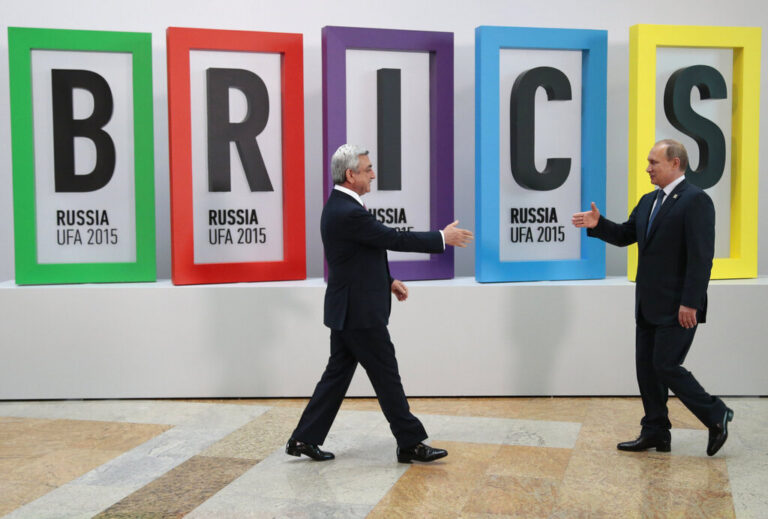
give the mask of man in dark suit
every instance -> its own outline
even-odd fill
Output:
[[[317,461],[333,459],[333,454],[320,449],[339,409],[359,361],[365,369],[397,443],[396,455],[399,462],[408,463],[415,461],[427,462],[447,456],[447,452],[424,444],[427,434],[420,421],[411,413],[401,382],[394,350],[387,328],[391,305],[391,292],[402,302],[408,297],[408,289],[402,282],[390,277],[386,250],[429,253],[442,253],[448,245],[464,247],[473,237],[470,231],[457,228],[457,220],[440,231],[428,232],[400,232],[382,224],[366,210],[360,197],[370,191],[370,182],[376,178],[367,151],[356,146],[344,144],[334,153],[331,162],[334,187],[322,212],[320,227],[328,269],[328,279],[324,307],[324,324],[331,329],[331,354],[326,368],[296,428],[286,446],[286,453],[296,456],[305,455]]]
[[[684,176],[688,163],[687,152],[681,143],[670,139],[657,142],[649,153],[647,171],[656,190],[643,196],[624,223],[615,223],[601,216],[595,204],[591,203],[591,211],[573,214],[572,223],[577,227],[586,227],[588,235],[618,246],[638,243],[638,263],[636,279],[636,367],[638,383],[645,414],[640,435],[636,440],[617,444],[619,450],[640,451],[655,447],[657,451],[668,452],[671,448],[667,403],[668,389],[672,390],[682,402],[709,430],[707,454],[713,456],[727,440],[729,422],[734,413],[718,398],[707,393],[694,377],[682,364],[692,343],[698,323],[706,322],[707,290],[714,252],[715,211],[711,199],[703,190],[687,181]]]

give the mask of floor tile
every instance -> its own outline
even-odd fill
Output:
[[[210,456],[260,460],[264,458],[280,446],[285,444],[296,425],[301,411],[296,408],[273,408],[236,430],[201,452],[202,456]]]
[[[12,441],[20,437],[24,437],[31,434],[48,424],[52,420],[44,419],[39,419],[20,417],[0,416],[0,449],[2,449],[4,444]]]
[[[0,455],[7,449],[13,449],[28,445],[35,445],[42,451],[66,448],[96,448],[108,450],[128,450],[170,429],[170,425],[120,423],[112,422],[61,419],[47,420],[22,419],[31,421],[25,427],[21,421],[16,424],[0,423],[0,436],[6,428],[16,428],[24,432],[17,434],[6,434],[6,439],[0,439]]]
[[[0,485],[8,488],[7,492],[1,492],[0,506],[6,513],[43,496],[64,484],[84,475],[167,430],[170,426],[59,419],[52,420],[28,418],[7,417],[0,422],[0,474]]]
[[[410,398],[411,408],[426,426],[431,446],[448,448],[449,456],[432,464],[398,464],[395,457],[395,441],[375,399],[346,399],[323,447],[337,454],[335,461],[320,463],[285,455],[283,447],[306,404],[306,399],[16,402],[0,402],[0,514],[11,518],[120,517],[264,518],[269,517],[436,517],[481,519],[523,517],[581,518],[713,517],[768,518],[768,398],[725,398],[736,414],[725,446],[715,457],[706,457],[707,430],[675,397],[668,400],[672,424],[672,453],[616,451],[616,443],[637,437],[642,408],[639,398],[580,398]]]
[[[256,461],[239,459],[196,456],[181,464],[97,515],[98,519],[108,519],[136,517],[150,517],[157,519],[181,517],[188,513],[254,465]]]
[[[358,519],[365,518],[371,509],[370,505],[335,503],[325,503],[298,501],[290,499],[266,498],[249,494],[240,494],[236,499],[224,504],[218,501],[214,507],[207,502],[183,517],[187,519],[274,519],[278,518],[295,519]]]
[[[448,456],[434,463],[413,465],[407,471],[378,503],[371,516],[384,518],[389,514],[406,517],[454,517],[459,514],[501,447],[496,445],[449,442],[434,442],[434,446],[448,450]]]
[[[540,447],[503,445],[489,465],[487,471],[489,475],[552,479],[558,481],[562,479],[571,457],[572,449]]]
[[[625,441],[633,440],[638,437],[639,431],[638,426],[622,423],[586,423],[581,426],[578,438],[575,445],[575,449],[585,449],[602,451],[615,450],[618,443]]]
[[[56,486],[37,483],[29,483],[21,481],[6,481],[0,480],[0,517],[8,513],[22,505],[40,497],[53,490]]]
[[[548,517],[557,499],[559,482],[553,479],[489,475],[480,481],[464,508],[462,512],[475,513],[498,514],[531,519]]]
[[[56,487],[68,482],[105,463],[123,454],[123,451],[92,449],[72,449],[64,448],[33,457],[19,463],[3,474],[2,478],[12,481],[37,482]]]
[[[444,416],[443,421],[434,434],[430,432],[430,438],[446,441],[457,441],[477,443],[489,443],[570,448],[574,446],[580,430],[580,424],[571,422],[558,422],[554,421],[477,417],[462,417]]]
[[[561,485],[557,504],[553,510],[553,517],[577,517],[583,514],[589,517],[647,517],[660,516],[658,510],[664,510],[674,515],[681,510],[691,510],[685,513],[698,514],[696,504],[706,495],[711,502],[708,507],[714,509],[727,509],[732,503],[724,460],[681,456],[653,452],[631,453],[616,451],[604,451],[575,450],[570,461]]]
[[[722,459],[704,457],[698,458],[672,455],[653,451],[636,453],[617,451],[584,451],[574,450],[563,480],[570,482],[577,480],[630,488],[639,484],[648,485],[664,482],[668,484],[684,488],[717,491],[729,491],[726,465]]]
[[[89,519],[112,504],[131,493],[132,489],[123,487],[103,486],[85,486],[68,483],[48,493],[40,498],[14,510],[2,519]]]
[[[707,519],[711,518],[726,519],[735,517],[734,505],[731,494],[727,492],[699,491],[680,488],[665,484],[662,488],[653,487],[651,491],[644,494],[643,511],[644,516],[669,517]]]
[[[512,515],[499,514],[475,513],[472,512],[461,512],[457,517],[457,519],[515,519]]]
[[[589,398],[531,398],[519,397],[517,398],[432,398],[408,399],[412,409],[417,413],[425,413],[464,416],[488,416],[492,417],[571,422],[581,422],[586,412],[589,402]]]
[[[422,414],[435,414],[461,416],[487,416],[501,418],[538,419],[560,421],[581,422],[591,399],[586,397],[572,398],[530,398],[526,397],[506,398],[493,397],[489,398],[472,397],[458,398],[429,398],[408,398],[411,411],[418,416]],[[272,407],[290,407],[304,409],[309,399],[278,398],[280,399],[215,399],[191,400],[192,402],[209,403],[229,403],[236,402],[243,405],[260,405]],[[340,409],[344,411],[380,411],[379,402],[374,398],[346,398]]]
[[[404,473],[408,467],[395,462],[391,438],[371,438],[362,434],[354,435],[350,432],[345,438],[353,445],[367,445],[368,457],[349,456],[344,449],[336,449],[336,460],[319,463],[303,457],[297,458],[286,455],[282,446],[193,511],[189,517],[217,517],[221,515],[241,513],[248,514],[254,504],[267,500],[287,500],[296,503],[315,504],[326,510],[332,504],[344,510],[365,505],[367,511],[377,503]]]
[[[124,422],[151,424],[163,424],[204,426],[216,421],[223,426],[223,420],[232,420],[239,421],[241,425],[269,408],[262,405],[212,404],[171,400],[160,401],[154,400],[85,400],[80,401],[12,402],[0,402],[0,415],[5,416],[51,419],[67,419],[91,421]]]

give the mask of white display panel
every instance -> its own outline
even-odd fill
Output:
[[[347,142],[360,145],[369,150],[369,156],[375,171],[378,163],[377,136],[377,70],[384,68],[399,69],[401,73],[401,125],[402,189],[398,191],[379,190],[375,180],[371,185],[371,192],[363,196],[363,201],[370,211],[384,210],[380,219],[386,225],[404,230],[417,231],[437,230],[430,227],[430,94],[429,52],[404,52],[361,50],[346,50]],[[429,254],[396,252],[388,251],[389,260],[428,260]]]
[[[500,150],[499,193],[500,201],[499,250],[500,262],[580,259],[580,230],[570,225],[570,215],[580,210],[581,184],[581,167],[582,51],[560,50],[500,49],[499,78],[499,122]],[[571,100],[548,100],[546,92],[543,88],[537,89],[535,103],[535,147],[534,154],[536,169],[540,172],[544,170],[548,158],[571,158],[570,172],[563,185],[551,191],[538,191],[524,188],[513,178],[510,151],[510,108],[513,85],[521,74],[531,69],[544,66],[556,68],[565,74],[571,86]]]
[[[37,239],[37,259],[39,263],[89,263],[136,262],[136,248],[134,136],[132,55],[128,53],[45,50],[32,50],[31,55],[32,95],[34,134],[35,183]],[[115,162],[114,171],[109,182],[98,190],[86,192],[56,192],[54,172],[54,140],[52,74],[53,69],[91,71],[103,77],[110,89],[113,102],[112,116],[102,129],[111,137],[115,150]],[[92,172],[97,159],[97,150],[92,139],[82,137],[74,137],[75,175],[86,175]],[[88,90],[75,88],[72,92],[73,119],[86,119],[94,112],[94,98]]]
[[[190,51],[190,77],[193,195],[194,243],[194,263],[217,263],[281,261],[283,257],[282,76],[280,53],[206,51]],[[235,142],[230,143],[231,192],[210,192],[208,181],[208,125],[206,71],[210,68],[226,68],[247,70],[259,76],[266,86],[269,100],[269,115],[265,129],[255,138],[274,191],[251,192]],[[245,96],[239,89],[229,88],[229,108],[230,122],[239,122],[246,118],[249,107]],[[211,211],[216,211],[216,220],[211,220]],[[225,219],[218,218],[223,214]]]
[[[723,133],[725,141],[725,166],[722,178],[716,185],[706,190],[712,199],[716,209],[715,240],[715,257],[730,257],[730,221],[732,114],[734,100],[733,81],[733,49],[657,47],[657,69],[656,89],[656,140],[670,138],[680,141],[688,152],[691,169],[699,168],[699,148],[694,139],[674,127],[667,118],[664,109],[664,92],[671,75],[679,69],[695,65],[705,65],[715,68],[724,78],[728,94],[726,99],[708,99],[702,100],[698,88],[693,88],[691,94],[691,106],[694,112],[715,123]]]

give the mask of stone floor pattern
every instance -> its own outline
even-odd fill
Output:
[[[715,518],[768,518],[768,398],[726,398],[735,413],[727,444],[715,457],[706,457],[707,430],[675,399],[671,399],[672,453],[629,453],[616,451],[616,442],[635,438],[642,409],[638,398],[411,398],[411,409],[424,421],[432,445],[448,449],[449,457],[431,464],[398,465],[395,458],[395,442],[374,399],[347,399],[323,447],[337,454],[335,460],[322,463],[286,456],[283,448],[307,400],[300,399],[179,401],[167,400],[0,402],[0,516],[8,518],[278,518],[644,518],[648,517]]]

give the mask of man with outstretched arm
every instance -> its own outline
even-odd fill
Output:
[[[728,436],[728,422],[732,420],[733,413],[720,398],[708,394],[691,373],[682,366],[693,340],[698,323],[705,323],[707,307],[707,289],[714,255],[715,213],[712,201],[704,191],[687,180],[684,175],[688,164],[687,152],[681,143],[668,139],[657,142],[649,153],[647,172],[657,189],[643,196],[624,223],[615,223],[603,217],[593,202],[590,211],[573,214],[572,223],[577,227],[586,227],[588,235],[618,246],[638,243],[638,262],[636,280],[636,367],[638,384],[645,414],[641,421],[641,434],[636,440],[618,443],[618,450],[642,451],[652,448],[666,453],[671,450],[670,422],[668,418],[667,399],[670,388],[681,401],[709,430],[707,454],[712,456],[723,446]]]
[[[337,149],[331,160],[334,187],[322,212],[320,227],[328,269],[328,279],[324,307],[324,324],[331,329],[330,344],[331,351],[327,366],[286,447],[286,453],[295,456],[305,455],[317,461],[333,460],[334,454],[320,449],[339,409],[359,362],[366,371],[397,444],[396,455],[398,461],[404,463],[433,461],[447,455],[446,450],[433,448],[423,443],[428,436],[421,422],[411,413],[401,382],[394,350],[387,328],[391,305],[391,293],[401,302],[408,298],[408,290],[405,284],[390,276],[386,250],[429,253],[442,253],[446,246],[464,247],[474,237],[471,232],[457,227],[457,220],[440,231],[428,232],[402,232],[383,225],[364,208],[361,196],[370,191],[370,184],[376,177],[366,150],[346,143]]]

